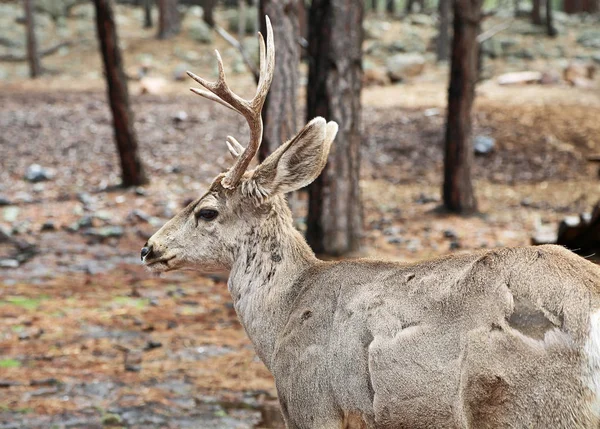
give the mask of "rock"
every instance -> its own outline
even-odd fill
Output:
[[[521,72],[515,72],[507,73],[500,75],[497,79],[497,83],[500,85],[523,84],[536,83],[540,82],[543,76],[542,72],[532,71],[523,71]]]
[[[597,64],[600,64],[600,52],[597,53],[592,55],[591,59]]]
[[[511,25],[508,31],[514,34],[529,35],[542,35],[546,33],[546,27],[533,24],[529,21],[525,20],[515,20]]]
[[[494,150],[495,144],[495,139],[491,137],[482,135],[478,135],[474,137],[473,145],[475,154],[480,155],[484,155],[488,154]]]
[[[34,183],[43,181],[50,180],[52,176],[49,171],[38,164],[31,164],[27,169],[24,178],[28,181]]]
[[[193,5],[195,6],[190,6],[188,9],[188,13],[196,18],[198,18],[202,19],[204,15],[204,12],[202,7],[197,5]]]
[[[412,53],[410,52],[425,53],[427,49],[426,44],[422,37],[416,32],[409,31],[401,34],[401,39],[394,41],[386,47],[386,51],[390,53],[395,53],[399,52],[404,53]]]
[[[90,228],[85,231],[85,235],[103,239],[114,237],[121,237],[124,233],[124,229],[120,226],[108,226],[100,228]]]
[[[404,241],[405,240],[401,237],[389,237],[387,240],[388,243],[393,244],[402,244]]]
[[[367,87],[372,86],[385,86],[390,84],[390,79],[385,69],[381,68],[377,68],[365,68],[363,75],[363,86]]]
[[[365,40],[372,39],[381,39],[386,32],[390,30],[390,24],[386,22],[378,20],[365,20],[363,25],[364,31],[364,36]]]
[[[173,122],[178,123],[180,123],[185,121],[188,119],[188,115],[186,111],[180,110],[172,117]]]
[[[188,79],[187,73],[186,73],[190,68],[188,64],[186,63],[179,63],[175,68],[173,72],[173,79],[176,81],[184,81]]]
[[[144,222],[149,222],[151,218],[148,214],[143,211],[139,209],[135,209],[131,211],[127,217],[128,220],[133,221],[140,220]]]
[[[483,54],[488,56],[491,58],[500,58],[503,54],[502,46],[500,41],[492,37],[484,41],[481,46]]]
[[[138,196],[145,196],[147,195],[147,191],[142,187],[136,187],[135,190],[135,194]]]
[[[410,18],[410,20],[411,24],[419,26],[434,26],[435,22],[434,23],[434,18],[430,15],[423,14],[419,13],[420,14],[412,14]]]
[[[514,57],[521,59],[531,60],[535,59],[535,54],[533,50],[529,48],[525,47],[524,47],[514,51],[511,55]]]
[[[0,259],[0,268],[18,268],[20,264],[18,260],[14,259]]]
[[[455,240],[454,240],[450,242],[449,249],[452,250],[456,250],[461,248],[461,245],[459,241]]]
[[[435,202],[439,202],[439,198],[435,196],[425,195],[427,194],[421,193],[420,194],[414,201],[418,204],[427,204]]]
[[[410,77],[418,76],[423,72],[425,65],[425,59],[423,55],[416,53],[407,53],[405,54],[396,54],[389,58],[386,63],[386,67],[388,75],[393,82],[398,82]]]
[[[443,231],[444,237],[450,239],[457,239],[458,236],[457,235],[455,231],[451,229],[447,229]]]
[[[56,227],[53,221],[50,220],[45,222],[44,223],[41,227],[41,231],[52,231],[56,230]]]
[[[194,20],[190,25],[188,29],[188,33],[191,38],[195,41],[204,44],[209,44],[213,42],[213,33],[210,27],[202,20]]]
[[[596,30],[588,30],[581,33],[577,39],[577,43],[585,47],[590,48],[600,48],[600,31]]]
[[[0,196],[0,206],[7,206],[12,204],[10,200],[6,197],[2,196]]]
[[[145,76],[140,81],[139,93],[142,95],[147,94],[160,94],[164,89],[167,83],[166,79],[159,77],[151,77]]]
[[[16,221],[20,212],[19,208],[15,206],[7,206],[6,208],[5,206],[3,213],[3,217],[4,221],[11,223]]]

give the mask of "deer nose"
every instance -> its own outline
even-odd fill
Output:
[[[146,246],[141,249],[141,260],[144,261],[145,257],[146,257],[151,253],[152,249],[152,247],[150,246]]]

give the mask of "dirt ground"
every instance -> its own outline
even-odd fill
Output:
[[[111,121],[100,76],[69,81],[59,76],[47,76],[33,83],[19,78],[1,84],[0,110],[0,225],[17,239],[35,246],[36,254],[17,268],[0,268],[0,428],[246,428],[275,425],[259,421],[276,397],[272,378],[256,356],[235,315],[226,287],[226,273],[207,277],[190,271],[153,277],[139,265],[139,250],[146,239],[190,200],[200,195],[212,178],[230,164],[224,142],[229,133],[241,140],[248,134],[243,121],[221,107],[207,103],[187,91],[188,82],[170,82],[157,94],[139,95],[139,81],[131,84],[141,154],[152,182],[141,189],[118,189],[118,161],[112,139]],[[565,216],[587,211],[600,199],[598,169],[586,161],[588,155],[600,152],[600,91],[560,85],[501,87],[491,81],[480,84],[474,115],[474,134],[492,137],[496,142],[493,152],[476,158],[473,172],[480,213],[470,217],[449,216],[440,210],[445,84],[445,67],[432,67],[421,80],[393,86],[367,88],[363,94],[364,111],[361,186],[364,202],[364,243],[360,255],[412,261],[474,249],[528,244],[539,225],[555,224]],[[22,179],[28,167],[36,162],[49,171],[51,180],[34,183]],[[150,34],[134,34],[144,41],[127,51],[132,59],[150,43]],[[241,74],[232,80],[243,92],[251,89],[251,81]],[[0,243],[0,258],[15,257],[16,248]]]

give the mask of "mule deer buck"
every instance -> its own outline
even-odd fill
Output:
[[[218,102],[244,116],[250,127],[250,141],[245,149],[230,136],[227,144],[237,160],[231,169],[215,178],[207,192],[178,214],[151,237],[142,250],[142,260],[155,273],[185,268],[231,270],[228,286],[239,318],[261,359],[274,376],[282,410],[288,428],[348,429],[370,428],[598,428],[600,424],[600,267],[558,246],[495,249],[446,257],[410,264],[369,260],[326,262],[318,260],[294,226],[284,195],[310,184],[323,169],[338,126],[321,118],[315,118],[253,170],[246,171],[260,144],[262,133],[261,110],[273,76],[274,57],[272,28],[267,17],[267,45],[259,34],[261,74],[255,98],[245,101],[229,89],[218,52],[219,77],[215,84],[189,73],[206,90],[192,89],[195,93]]]

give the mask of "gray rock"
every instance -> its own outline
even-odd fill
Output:
[[[38,164],[31,164],[27,169],[24,177],[28,181],[34,183],[43,181],[50,180],[52,176],[49,171]]]
[[[105,226],[107,227],[95,228],[90,228],[85,231],[85,235],[94,237],[102,239],[114,237],[119,237],[123,236],[124,232],[123,227],[119,226]]]
[[[11,223],[16,221],[20,212],[19,208],[15,206],[8,206],[4,208],[3,214],[3,218],[5,222]]]
[[[539,26],[532,23],[526,20],[517,20],[512,23],[509,30],[511,32],[514,34],[529,35],[540,35],[545,34],[546,30],[546,26]]]
[[[174,114],[172,118],[173,122],[178,123],[180,123],[186,121],[188,118],[188,114],[184,110],[180,110]]]
[[[592,48],[600,48],[600,30],[585,30],[577,39],[577,43],[585,47]]]
[[[484,155],[488,154],[494,150],[495,144],[495,139],[491,137],[482,135],[476,135],[473,141],[473,145],[475,154],[480,155]]]
[[[173,79],[176,81],[184,81],[188,79],[187,73],[186,73],[190,68],[188,64],[186,63],[179,63],[175,68],[173,72]]]
[[[596,64],[600,64],[600,52],[597,53],[592,55],[592,59]]]
[[[204,44],[209,44],[213,42],[213,33],[210,27],[202,20],[194,20],[190,25],[188,31],[189,36],[195,41]]]
[[[378,20],[365,20],[363,25],[364,31],[364,36],[365,40],[374,39],[381,39],[386,32],[390,30],[390,24],[386,22]]]
[[[0,206],[5,206],[10,205],[12,204],[10,200],[6,197],[2,196],[0,196]]]
[[[0,262],[0,268],[18,268],[20,264],[18,260],[14,259],[1,259]]]
[[[386,70],[391,80],[396,82],[401,81],[407,78],[417,76],[423,72],[425,65],[425,59],[423,55],[416,53],[407,53],[405,54],[396,54],[389,58],[386,63]]]
[[[45,222],[44,223],[41,228],[41,231],[52,231],[56,230],[56,227],[54,222],[50,220],[49,220]]]
[[[410,20],[410,21],[413,25],[422,26],[434,26],[435,22],[433,17],[429,15],[418,13],[420,14],[412,14]]]

